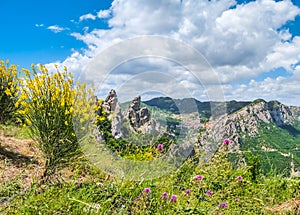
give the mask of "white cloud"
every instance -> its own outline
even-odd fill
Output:
[[[79,21],[88,20],[88,19],[95,20],[96,18],[96,16],[90,13],[88,14],[87,14],[80,16]]]
[[[141,0],[129,0],[125,1],[115,0],[109,10],[98,11],[97,18],[108,18],[109,29],[98,29],[82,34],[75,32],[71,35],[87,44],[88,48],[80,55],[73,55],[66,59],[62,64],[72,64],[72,69],[78,73],[85,68],[87,62],[112,45],[128,39],[143,35],[159,35],[185,42],[200,52],[211,65],[218,76],[219,81],[224,84],[224,90],[229,98],[237,97],[247,101],[250,93],[252,96],[270,98],[275,97],[272,91],[276,90],[278,98],[282,98],[290,91],[278,86],[284,82],[291,90],[300,85],[300,79],[296,79],[284,77],[278,80],[273,78],[258,82],[249,81],[264,73],[271,73],[274,69],[282,67],[289,71],[295,76],[295,65],[300,62],[300,38],[292,36],[288,29],[278,30],[286,23],[295,19],[300,13],[300,9],[293,5],[290,0],[277,1],[273,0],[258,0],[238,5],[235,0],[210,1],[206,0],[197,1],[189,0],[178,1],[174,0],[155,1]],[[194,92],[198,92],[193,96],[197,96],[202,93],[195,86],[195,81],[181,70],[176,70],[176,65],[172,65],[174,70],[172,74],[179,78],[181,83],[185,86],[191,86]],[[156,71],[161,72],[170,67],[168,63],[161,61]],[[199,62],[188,59],[188,65],[192,70],[199,67]],[[145,70],[151,71],[153,63],[149,60],[142,63]],[[170,57],[183,59],[185,53],[174,52]],[[138,63],[132,64],[127,75],[134,75],[133,70]],[[145,44],[145,49],[156,49],[155,44]],[[111,82],[116,83],[117,75],[111,77]],[[210,74],[206,72],[201,76],[206,79]],[[169,52],[176,51],[173,47],[169,47]],[[135,47],[128,47],[128,50],[135,51]],[[291,80],[295,84],[286,84]]]
[[[35,27],[43,27],[45,25],[43,24],[35,24]]]
[[[109,18],[111,14],[111,11],[109,10],[101,10],[97,13],[97,17],[100,18]]]
[[[61,32],[65,30],[70,30],[68,28],[64,28],[57,25],[54,25],[47,27],[47,29],[53,31],[51,32],[57,33]]]

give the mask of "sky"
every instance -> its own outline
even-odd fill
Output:
[[[36,0],[3,0],[1,4],[0,23],[1,28],[0,41],[0,59],[6,60],[25,68],[30,68],[30,64],[44,64],[53,72],[55,63],[61,67],[66,66],[80,81],[93,81],[100,97],[104,97],[112,87],[116,89],[120,100],[126,101],[139,94],[146,100],[159,95],[181,98],[194,97],[202,101],[211,100],[253,100],[259,98],[267,100],[277,100],[285,104],[300,106],[300,0],[294,0],[155,0],[84,0],[54,0],[41,2]]]

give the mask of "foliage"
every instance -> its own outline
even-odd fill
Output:
[[[33,185],[30,190],[11,201],[10,206],[5,209],[5,214],[33,214],[37,213],[46,214],[231,214],[271,214],[270,210],[274,205],[279,204],[291,199],[300,197],[300,181],[295,179],[287,179],[279,175],[257,176],[257,182],[253,182],[251,178],[250,167],[241,163],[237,168],[233,168],[227,157],[228,152],[226,146],[222,146],[210,161],[202,166],[198,165],[197,156],[186,161],[179,169],[174,171],[163,177],[148,181],[121,180],[112,178],[100,179],[98,175],[94,175],[96,180],[90,180],[80,183],[75,180],[61,184],[49,184],[41,189]],[[11,186],[7,192],[13,193]],[[292,215],[293,208],[289,209]]]
[[[277,173],[285,173],[287,176],[290,169],[290,164],[292,160],[291,155],[294,155],[295,166],[300,166],[300,161],[297,148],[300,146],[299,141],[299,137],[300,129],[297,123],[292,126],[288,126],[278,127],[273,123],[269,123],[269,124],[261,122],[258,127],[259,131],[258,135],[254,137],[246,136],[246,138],[242,140],[241,149],[245,154],[247,158],[250,150],[254,156],[260,156],[260,165],[263,172],[265,173],[269,172],[272,168],[276,168]]]
[[[45,159],[45,172],[44,176],[48,176],[54,172],[58,168],[62,167],[69,162],[71,158],[78,153],[78,143],[74,132],[72,118],[73,105],[75,92],[73,88],[73,78],[71,73],[67,73],[66,69],[62,72],[58,71],[51,75],[49,73],[46,67],[40,65],[39,68],[40,73],[37,72],[34,66],[32,68],[33,74],[28,70],[24,70],[25,78],[21,80],[22,92],[15,106],[20,106],[20,110],[18,112],[24,119],[30,130],[33,137],[39,144],[39,148],[43,152]]]
[[[96,120],[97,127],[103,139],[103,144],[109,149],[116,154],[123,157],[128,159],[141,161],[142,160],[152,160],[156,157],[160,156],[168,151],[171,145],[175,143],[175,140],[164,135],[161,136],[157,133],[144,134],[130,131],[130,126],[128,121],[124,120],[122,128],[124,133],[126,137],[117,139],[112,135],[111,128],[112,124],[110,118],[110,113],[106,112],[103,107],[103,101],[99,99],[96,111],[97,115]],[[157,150],[158,143],[163,145],[164,150]]]
[[[14,114],[16,109],[15,104],[18,94],[20,88],[18,84],[18,75],[17,66],[13,64],[9,64],[8,60],[5,65],[4,60],[0,60],[0,124],[2,124],[14,118]]]

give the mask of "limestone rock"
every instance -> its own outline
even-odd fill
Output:
[[[110,113],[109,118],[110,121],[111,119],[111,129],[112,135],[116,138],[122,138],[123,136],[122,128],[123,122],[123,117],[121,111],[120,104],[118,101],[117,95],[115,90],[113,88],[109,93],[109,94],[103,103],[103,107],[106,112]]]
[[[219,142],[226,138],[230,138],[234,142],[239,144],[234,144],[237,150],[242,138],[242,134],[247,132],[251,136],[257,136],[259,133],[258,126],[261,121],[268,124],[272,122],[279,126],[287,124],[293,121],[294,117],[292,112],[290,108],[276,101],[267,102],[263,100],[258,100],[234,113],[229,115],[225,115],[216,120],[210,120],[207,124],[207,130],[201,141],[207,142],[208,139],[213,139]]]
[[[136,96],[130,104],[127,113],[127,117],[130,123],[130,124],[135,131],[139,131],[143,133],[149,133],[155,130],[155,124],[156,124],[154,120],[151,120],[151,114],[148,108],[146,107],[141,108],[140,106],[141,104],[141,98],[140,96]]]

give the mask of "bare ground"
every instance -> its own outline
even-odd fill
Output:
[[[35,145],[34,141],[30,140],[20,140],[13,137],[8,136],[4,136],[4,135],[0,133],[0,186],[10,180],[16,179],[19,176],[22,181],[23,185],[25,189],[29,187],[33,179],[38,179],[43,172],[43,160],[40,152]]]

